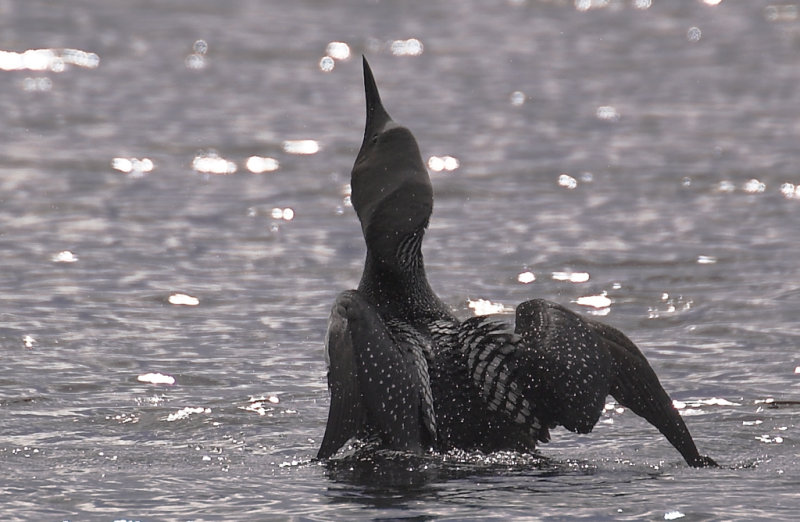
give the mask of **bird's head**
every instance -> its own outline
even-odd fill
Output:
[[[421,233],[427,225],[433,206],[433,194],[430,179],[422,160],[416,140],[407,128],[394,122],[384,108],[370,67],[364,57],[363,63],[366,100],[366,122],[364,138],[351,173],[351,200],[361,223],[363,233],[369,247],[380,249],[392,248],[410,234]]]

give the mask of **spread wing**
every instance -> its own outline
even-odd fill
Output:
[[[545,301],[529,301],[518,306],[515,332],[509,331],[507,326],[485,317],[470,318],[462,324],[460,344],[466,353],[469,372],[491,411],[505,412],[515,423],[529,426],[531,435],[543,441],[548,441],[547,428],[562,425],[570,430],[585,433],[590,431],[601,415],[609,389],[611,364],[592,332],[577,315]]]
[[[398,343],[377,312],[357,291],[345,291],[338,296],[331,311],[326,342],[326,355],[331,403],[324,437],[317,458],[329,458],[351,438],[364,435],[377,436],[385,447],[391,449],[418,452],[435,437],[435,424],[426,361],[420,346],[405,342]]]
[[[635,345],[620,332],[604,324],[588,320],[557,304],[541,300],[530,300],[517,307],[515,331],[510,333],[503,325],[482,317],[469,319],[462,324],[461,345],[467,357],[469,372],[491,411],[504,411],[515,423],[529,426],[532,432],[539,432],[539,440],[547,440],[544,428],[560,425],[580,433],[590,432],[602,413],[606,398],[610,393],[621,403],[657,427],[691,466],[713,465],[713,460],[699,455],[689,432],[645,358]]]
[[[523,349],[532,365],[533,391],[540,409],[546,412],[546,420],[559,424],[572,431],[586,434],[592,430],[603,411],[610,384],[612,362],[596,337],[580,316],[557,304],[542,300],[530,300],[519,305],[516,312],[516,332],[521,336]]]
[[[696,467],[717,466],[710,457],[700,455],[688,429],[679,413],[674,407],[671,399],[660,383],[654,371],[638,347],[617,329],[599,322],[587,320],[588,325],[599,338],[602,345],[609,353],[613,361],[614,374],[612,379],[610,393],[618,402],[646,420],[658,429],[681,454],[689,465]]]

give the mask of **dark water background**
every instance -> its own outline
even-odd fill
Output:
[[[0,503],[3,520],[442,518],[582,518],[654,520],[793,519],[800,508],[800,407],[779,402],[800,399],[800,235],[800,44],[800,17],[796,0],[648,1],[213,1],[0,0],[0,51],[0,86]],[[329,306],[337,292],[357,284],[364,251],[358,224],[343,191],[364,129],[360,53],[368,53],[389,113],[415,131],[425,158],[454,156],[458,169],[432,173],[437,205],[424,249],[433,287],[464,317],[468,300],[486,299],[510,307],[530,297],[548,298],[603,317],[639,343],[682,410],[700,448],[728,467],[721,470],[689,470],[660,434],[630,412],[610,408],[592,434],[582,437],[557,429],[541,460],[521,455],[465,455],[324,467],[310,461],[322,437],[328,402],[321,345]],[[229,176],[198,172],[213,152],[239,169]],[[245,166],[250,156],[275,158],[279,169],[254,175]],[[286,140],[316,140],[319,152],[304,155],[288,152]],[[322,61],[330,42],[346,42],[351,58]],[[605,296],[612,304],[598,309],[576,303],[580,297]],[[139,381],[148,372],[172,376],[173,386]],[[50,58],[23,61],[23,51],[54,49]],[[115,158],[150,159],[140,174]],[[178,293],[197,298],[196,305],[170,304]],[[523,272],[533,272],[536,281],[520,283]]]

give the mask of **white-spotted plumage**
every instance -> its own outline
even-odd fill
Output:
[[[531,433],[535,436],[541,427],[540,421],[534,416],[530,401],[519,393],[520,387],[516,380],[522,377],[516,366],[517,352],[524,350],[520,336],[509,330],[507,325],[487,317],[477,317],[464,322],[459,335],[458,344],[463,350],[467,358],[469,371],[476,386],[480,389],[489,409],[506,413],[515,423],[528,426]]]
[[[418,453],[433,445],[436,449],[533,450],[537,440],[548,441],[548,428],[559,424],[578,432],[589,432],[601,414],[608,394],[658,428],[692,466],[713,465],[713,460],[700,456],[684,423],[640,350],[617,329],[589,320],[551,302],[528,300],[517,307],[514,329],[485,316],[458,321],[431,289],[425,273],[421,245],[433,207],[433,190],[415,138],[409,130],[393,121],[382,105],[372,72],[364,59],[364,81],[367,110],[364,138],[351,173],[352,200],[368,250],[359,289],[342,292],[336,299],[330,317],[326,346],[331,404],[325,433],[318,456],[329,458],[352,437],[360,437],[395,450]]]

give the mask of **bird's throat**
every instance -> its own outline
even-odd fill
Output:
[[[368,248],[363,274],[358,288],[379,310],[382,316],[387,317],[403,318],[412,322],[422,316],[429,317],[434,310],[436,316],[442,305],[429,285],[420,248],[421,231],[419,237],[410,239],[406,242],[401,241],[393,253],[379,252]]]

